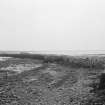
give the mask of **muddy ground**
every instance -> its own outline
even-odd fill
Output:
[[[0,62],[0,105],[105,105],[105,101],[104,97],[105,91],[104,93],[104,88],[99,90],[100,78],[101,74],[104,72],[104,68],[100,68],[96,69],[95,68],[75,67],[77,68],[70,66],[72,65],[65,65],[55,62],[43,62],[43,60],[39,59],[26,58],[10,57],[5,58],[1,57]]]

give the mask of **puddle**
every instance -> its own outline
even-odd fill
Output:
[[[29,82],[33,81],[38,80],[38,77],[34,76],[29,76],[31,77],[24,78],[23,81]]]
[[[58,79],[63,77],[65,74],[64,72],[60,72],[53,70],[49,68],[42,72],[43,73],[48,73],[56,79],[54,80],[58,80]]]
[[[0,57],[0,61],[5,61],[13,57]]]
[[[15,65],[11,64],[11,65],[5,68],[1,68],[1,70],[7,70],[14,71],[20,73],[24,71],[33,70],[31,69],[37,68],[42,66],[42,64],[21,64]]]
[[[57,72],[53,70],[46,70],[42,72],[44,73],[48,73],[53,76],[57,75]]]

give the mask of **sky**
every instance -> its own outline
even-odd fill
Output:
[[[105,0],[0,0],[0,50],[21,51],[66,51],[70,50],[75,51],[89,51],[93,50],[94,51],[101,50],[101,51],[105,50]]]

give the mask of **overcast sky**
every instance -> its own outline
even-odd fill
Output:
[[[39,51],[41,50],[48,51],[79,50],[105,50],[105,0],[0,0],[0,50],[20,50],[29,51],[27,50],[34,51]]]

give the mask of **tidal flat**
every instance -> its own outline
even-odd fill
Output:
[[[82,56],[74,56],[62,55],[40,54],[20,53],[17,54],[13,53],[1,53],[0,56],[0,105],[105,105],[105,98],[104,100],[105,94],[105,56],[96,55],[86,56],[88,55]]]

